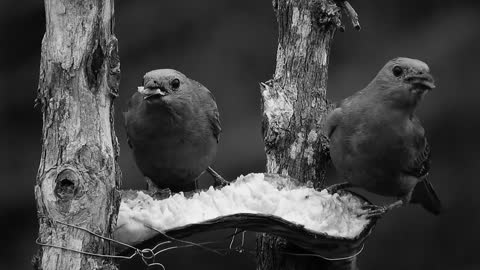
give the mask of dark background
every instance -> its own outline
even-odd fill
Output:
[[[418,58],[428,63],[437,80],[438,88],[425,99],[418,113],[427,131],[433,150],[433,166],[431,178],[447,210],[442,216],[435,217],[416,206],[410,206],[393,212],[380,221],[359,260],[361,269],[480,269],[477,247],[480,239],[480,206],[478,170],[480,163],[480,111],[479,106],[480,90],[476,80],[479,76],[480,4],[466,1],[436,1],[392,0],[388,1],[351,1],[359,14],[363,30],[355,33],[347,20],[347,33],[337,33],[330,58],[328,93],[330,100],[338,101],[365,86],[387,60],[399,56]],[[128,98],[136,89],[142,75],[148,70],[169,67],[177,69],[207,86],[216,95],[224,131],[221,137],[220,148],[215,166],[226,178],[232,179],[241,174],[263,171],[265,163],[260,126],[261,118],[258,82],[269,80],[274,72],[277,30],[270,0],[192,0],[158,1],[116,1],[116,34],[120,42],[122,78],[119,97],[116,101],[116,130],[121,146],[120,166],[123,172],[123,186],[127,188],[143,188],[143,184],[126,143],[121,114]],[[45,27],[43,1],[0,1],[0,144],[0,226],[2,233],[0,240],[0,269],[29,269],[31,257],[36,248],[34,241],[38,231],[33,190],[40,155],[41,113],[33,107],[37,87],[41,40]],[[184,249],[169,252],[160,257],[168,269],[225,269],[254,269],[255,258],[247,252],[222,257],[197,249]],[[225,234],[214,233],[196,237],[198,241],[225,241]],[[141,269],[145,268],[137,263],[124,263],[122,269]],[[254,237],[250,233],[246,247],[254,248]],[[367,195],[376,202],[384,202],[376,196]],[[217,246],[228,247],[228,241]]]

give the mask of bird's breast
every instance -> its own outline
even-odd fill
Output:
[[[142,172],[156,182],[160,179],[159,187],[169,182],[187,182],[195,180],[213,161],[217,150],[217,141],[213,134],[210,126],[202,114],[193,114],[186,111],[178,112],[149,115],[144,115],[136,118],[133,122],[129,124],[129,137],[133,146],[133,150],[136,162]]]
[[[402,168],[412,157],[412,153],[409,152],[409,147],[412,143],[411,136],[408,131],[408,123],[401,118],[395,119],[364,117],[359,116],[358,118],[352,117],[338,126],[331,138],[331,155],[333,163],[342,176],[354,184],[366,188],[366,189],[379,194],[389,195],[400,190],[400,185],[405,187],[405,184],[400,176]]]

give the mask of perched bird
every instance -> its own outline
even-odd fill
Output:
[[[196,189],[196,180],[204,171],[208,171],[217,182],[227,182],[210,167],[215,158],[221,129],[220,125],[219,114],[215,100],[211,92],[201,84],[172,69],[160,69],[148,72],[144,75],[142,85],[128,102],[128,109],[125,113],[125,123],[128,139],[128,143],[132,150],[137,165],[146,178],[150,188],[152,183],[159,189],[169,189],[173,192],[188,191]]]
[[[427,64],[419,60],[406,58],[395,58],[387,63],[370,83],[363,89],[342,101],[339,107],[334,110],[328,115],[326,127],[328,136],[330,140],[330,154],[332,162],[339,173],[347,182],[334,185],[327,189],[332,192],[346,187],[360,187],[377,194],[385,196],[396,197],[400,199],[390,205],[370,207],[366,215],[370,217],[382,215],[391,209],[409,203],[419,203],[426,209],[435,214],[439,214],[441,210],[441,204],[431,184],[427,179],[430,167],[430,150],[423,127],[415,114],[415,110],[426,93],[435,88],[434,81]]]

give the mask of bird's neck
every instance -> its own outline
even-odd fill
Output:
[[[160,100],[157,100],[153,101],[146,101],[142,104],[142,108],[145,114],[150,115],[162,115],[162,116],[171,114],[171,108],[164,102]]]
[[[389,108],[403,113],[408,116],[414,114],[415,111],[422,97],[415,95],[408,89],[402,88],[402,86],[398,87],[387,84],[378,84],[376,89],[373,91],[369,91],[373,97],[373,100],[375,100],[381,104],[385,104]]]
[[[406,118],[411,118],[415,113],[417,107],[417,103],[405,102],[401,102],[394,100],[389,99],[385,99],[383,102],[388,109],[395,112],[400,115],[402,115]]]
[[[183,122],[188,119],[192,117],[192,108],[188,103],[181,100],[175,99],[176,100],[157,101],[159,102],[146,103],[144,107],[143,112],[149,119],[154,121],[160,125],[176,125],[180,122]]]

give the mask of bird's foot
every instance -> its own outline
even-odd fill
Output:
[[[366,205],[361,208],[363,210],[365,210],[357,216],[361,217],[365,217],[366,219],[379,218],[389,211],[388,207],[384,206],[372,205]]]
[[[160,189],[151,195],[154,199],[160,200],[165,199],[171,196],[172,194],[171,190],[167,188],[165,189]]]
[[[342,182],[344,183],[340,183],[334,184],[326,188],[325,188],[329,194],[333,194],[337,193],[337,191],[347,188],[352,187],[352,184],[348,182]]]
[[[214,186],[217,187],[221,187],[225,186],[229,184],[229,182],[227,181],[219,174],[210,167],[208,167],[207,170],[207,172],[211,175],[214,180]]]
[[[402,206],[404,203],[401,199],[391,204],[383,206],[373,205],[365,205],[360,208],[365,211],[361,213],[360,212],[359,216],[367,218],[367,219],[378,218],[382,217],[385,214],[391,210],[398,207]]]
[[[149,177],[145,177],[145,179],[147,183],[147,190],[149,195],[155,199],[159,199],[157,200],[164,199],[170,197],[172,193],[170,189],[166,188],[167,189],[161,189],[157,187]]]

